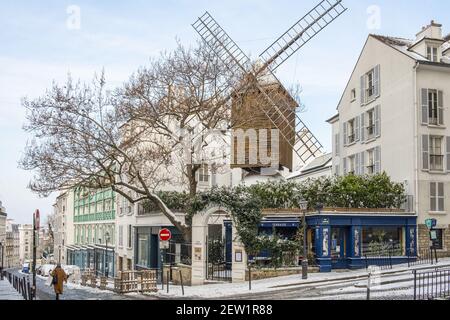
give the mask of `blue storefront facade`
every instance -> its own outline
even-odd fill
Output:
[[[337,269],[358,269],[366,267],[366,260],[376,259],[372,256],[382,251],[391,255],[392,264],[398,264],[407,262],[408,257],[415,257],[417,253],[417,215],[399,212],[383,213],[372,212],[368,213],[348,212],[334,212],[307,213],[306,217],[308,257],[315,257],[310,263],[319,267],[320,272],[330,272]],[[302,226],[302,214],[283,215],[278,213],[273,215],[266,214],[260,225],[260,234],[269,235],[275,233],[286,239],[293,239],[298,231]],[[226,233],[226,241],[228,245],[231,241],[231,233]],[[231,228],[231,222],[225,222],[225,229]],[[264,252],[259,255],[264,256]]]

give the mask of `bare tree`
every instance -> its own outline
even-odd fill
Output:
[[[179,183],[194,196],[197,188],[196,175],[204,158],[206,131],[225,128],[229,123],[230,109],[228,105],[227,92],[231,80],[224,66],[207,50],[201,46],[191,49],[187,49],[179,45],[175,52],[162,54],[160,58],[152,61],[149,67],[140,69],[124,87],[112,93],[106,90],[106,82],[103,74],[90,84],[74,83],[70,78],[64,86],[55,84],[40,98],[33,100],[24,99],[23,104],[27,111],[27,122],[24,129],[36,138],[28,144],[20,164],[23,169],[37,173],[30,183],[30,189],[45,197],[53,192],[77,187],[87,190],[96,190],[110,187],[133,204],[146,200],[152,201],[177,229],[181,231],[185,240],[190,241],[192,235],[189,223],[178,217],[157,195],[157,191],[161,186],[171,183]],[[178,180],[173,171],[176,165],[180,166],[180,172],[184,179]]]

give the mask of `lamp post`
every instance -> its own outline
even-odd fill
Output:
[[[308,269],[307,248],[307,244],[306,239],[307,235],[306,216],[306,211],[308,207],[308,202],[306,201],[301,201],[300,204],[300,209],[302,210],[303,216],[302,222],[303,232],[303,256],[301,264],[302,266],[302,279],[307,279],[308,277]]]
[[[0,242],[1,256],[1,261],[0,272],[0,276],[1,280],[3,280],[3,276],[4,260],[4,249],[3,244],[4,243]]]
[[[110,236],[109,232],[106,232],[105,235],[105,239],[106,243],[105,248],[105,271],[104,273],[106,278],[108,278],[108,261],[107,261],[108,241],[110,240]]]

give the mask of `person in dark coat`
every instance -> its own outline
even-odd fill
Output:
[[[67,275],[63,269],[61,268],[61,264],[57,264],[57,267],[50,273],[53,278],[52,282],[56,296],[56,300],[59,300],[59,295],[64,293],[63,292],[63,282],[67,283]]]

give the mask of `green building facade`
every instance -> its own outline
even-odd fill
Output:
[[[69,264],[77,265],[82,269],[90,269],[95,270],[98,275],[115,276],[114,258],[115,238],[115,217],[116,213],[115,194],[110,188],[92,192],[87,192],[83,189],[77,188],[72,191],[74,194],[74,216],[73,221],[74,245],[68,247],[67,255]]]

